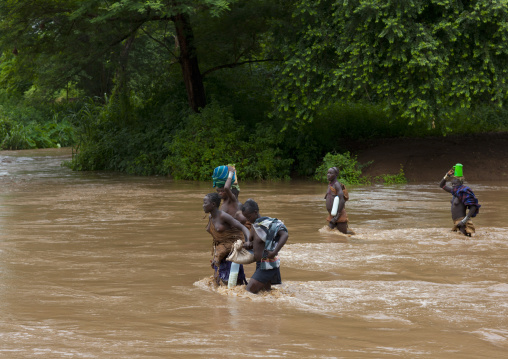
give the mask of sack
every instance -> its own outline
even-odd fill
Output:
[[[341,183],[340,183],[342,191],[343,191],[344,200],[346,203],[349,199],[349,194],[347,189],[345,185]],[[337,194],[337,192],[335,188],[329,185],[329,189],[334,196],[338,195]],[[323,198],[326,198],[326,194],[325,197]]]
[[[349,195],[348,191],[345,186],[345,185],[341,183],[341,189],[343,190],[344,200],[345,202],[349,200]]]
[[[244,248],[243,249],[243,244],[242,240],[239,239],[234,243],[232,251],[226,259],[228,261],[229,261],[240,264],[249,264],[254,262],[255,261],[253,253]]]

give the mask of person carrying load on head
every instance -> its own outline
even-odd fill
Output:
[[[250,223],[248,223],[246,218],[241,214],[241,204],[238,199],[240,188],[238,184],[238,179],[235,166],[231,165],[223,166],[219,166],[215,168],[212,175],[213,187],[216,188],[217,192],[223,201],[220,209],[232,216],[250,229]]]
[[[327,192],[325,196],[327,210],[329,214],[326,219],[329,223],[329,229],[336,229],[345,234],[352,234],[352,232],[348,230],[348,219],[345,207],[345,203],[349,198],[348,192],[345,186],[337,180],[340,173],[339,169],[336,167],[332,167],[328,169],[327,175],[327,179],[329,182]]]
[[[455,231],[459,230],[464,235],[471,237],[471,234],[475,233],[475,227],[471,219],[477,215],[481,206],[478,202],[478,200],[470,187],[464,185],[463,168],[462,164],[458,164],[449,170],[439,184],[442,189],[452,194],[451,205],[451,213],[454,224],[451,231]],[[451,181],[452,187],[446,185],[446,181]]]
[[[226,212],[219,210],[221,199],[218,193],[210,193],[205,196],[203,200],[203,209],[205,213],[209,213],[209,222],[206,229],[212,236],[213,242],[211,266],[214,270],[214,279],[218,285],[227,284],[230,274],[232,262],[225,260],[232,251],[235,243],[239,240],[243,242],[249,242],[250,238],[250,233],[248,229]],[[243,265],[239,266],[238,281],[233,285],[240,284],[247,284],[243,267]]]

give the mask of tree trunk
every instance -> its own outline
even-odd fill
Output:
[[[133,33],[125,42],[119,57],[119,62],[115,76],[115,87],[111,96],[111,101],[115,101],[118,105],[118,120],[122,121],[124,125],[129,122],[132,114],[129,90],[128,85],[127,68],[130,50],[131,52],[132,45],[135,39],[135,33]]]
[[[194,41],[194,37],[190,22],[189,16],[185,14],[179,14],[173,17],[174,20],[177,38],[180,49],[180,55],[179,59],[182,70],[190,107],[196,112],[198,112],[206,106],[206,97],[201,73],[199,69],[197,56]]]

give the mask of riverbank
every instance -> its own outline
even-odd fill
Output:
[[[373,177],[386,174],[397,174],[402,166],[406,177],[410,182],[437,181],[456,163],[462,163],[464,167],[464,175],[467,181],[471,182],[480,181],[508,181],[508,132],[502,133],[486,133],[471,135],[423,138],[400,138],[373,140],[352,143],[347,146],[352,153],[356,154],[359,163],[363,164],[373,161],[370,165],[362,169],[364,175]],[[71,156],[72,148],[56,148],[18,151],[0,151],[2,155],[27,156]]]
[[[373,161],[371,165],[363,169],[364,174],[370,176],[376,176],[384,174],[397,174],[402,166],[406,177],[410,182],[433,181],[439,181],[450,167],[457,163],[464,164],[464,176],[468,182],[493,180],[498,181],[508,181],[508,133],[486,133],[471,135],[453,136],[429,138],[401,138],[378,140],[360,143],[356,143],[351,146],[351,151],[356,154],[359,163],[367,163]]]

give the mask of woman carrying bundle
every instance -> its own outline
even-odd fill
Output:
[[[249,230],[237,220],[224,211],[219,209],[221,201],[221,199],[218,193],[210,193],[205,196],[203,200],[203,209],[205,213],[209,213],[209,222],[206,229],[212,236],[213,240],[213,245],[211,265],[214,270],[214,277],[218,285],[222,283],[226,284],[228,280],[231,266],[231,262],[225,260],[231,251],[235,242],[239,239],[249,242]],[[237,284],[247,284],[243,267],[241,264],[239,272]]]
[[[247,219],[242,215],[241,208],[242,204],[239,202],[238,197],[240,189],[239,186],[235,167],[230,165],[226,166],[219,166],[215,168],[212,176],[213,182],[213,188],[217,187],[217,192],[223,201],[220,209],[233,217],[239,221],[249,229],[251,224],[247,222]]]

